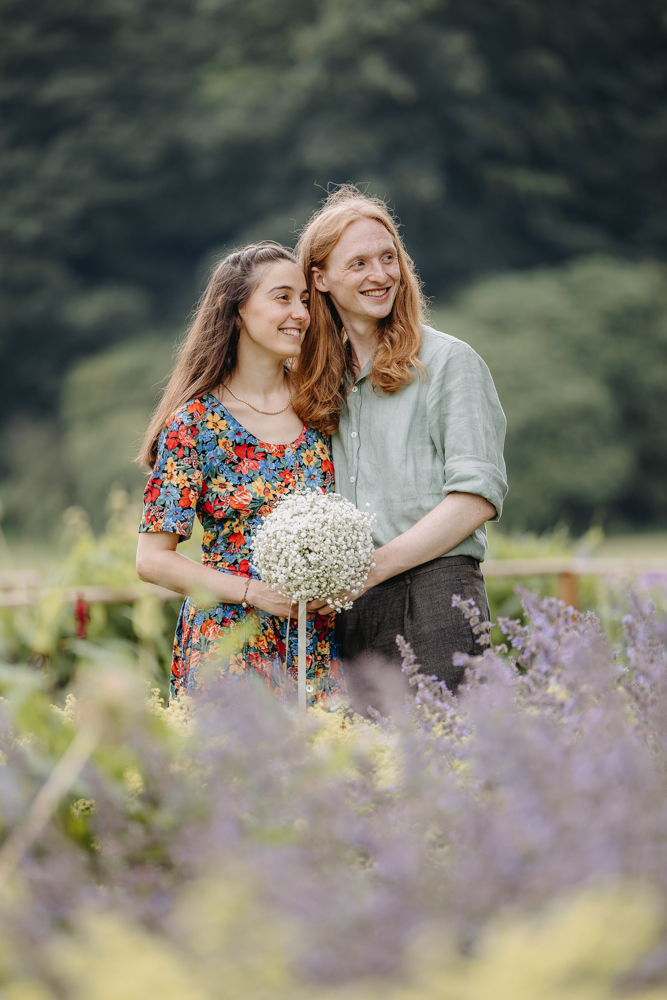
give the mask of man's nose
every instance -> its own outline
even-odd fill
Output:
[[[387,281],[387,273],[384,265],[381,260],[372,261],[371,272],[369,276],[371,280],[373,280],[381,284]]]

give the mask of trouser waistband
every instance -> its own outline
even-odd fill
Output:
[[[469,565],[479,569],[480,561],[474,557],[466,555],[449,556],[439,557],[419,565],[390,578],[372,588],[377,591],[401,583],[408,583],[417,577],[430,573],[445,572],[453,566]]]

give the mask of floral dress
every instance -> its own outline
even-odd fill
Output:
[[[305,425],[297,439],[288,446],[262,443],[241,425],[212,393],[206,393],[183,406],[166,424],[159,441],[157,462],[146,487],[140,532],[175,532],[184,539],[190,538],[196,514],[204,528],[202,563],[244,577],[259,575],[251,565],[250,544],[253,532],[278,497],[303,485],[326,492],[334,490],[334,475],[327,437]],[[297,627],[290,623],[287,659],[285,647],[287,620],[254,608],[220,603],[213,607],[201,607],[190,597],[183,602],[174,641],[171,680],[171,694],[192,693],[211,671],[226,677],[257,676],[276,694],[296,702],[297,654]],[[316,616],[308,621],[306,690],[309,704],[335,710],[346,694],[338,655],[333,636],[333,616]]]

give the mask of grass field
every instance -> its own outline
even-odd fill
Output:
[[[614,535],[606,537],[601,544],[600,548],[596,551],[596,555],[611,557],[628,557],[645,558],[667,556],[667,531],[659,532]]]

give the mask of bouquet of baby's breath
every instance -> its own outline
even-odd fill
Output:
[[[253,543],[253,563],[264,583],[300,603],[316,599],[325,600],[337,610],[351,607],[350,599],[360,592],[373,564],[374,549],[371,531],[376,516],[359,510],[341,494],[308,490],[289,494],[281,499],[256,532]]]

